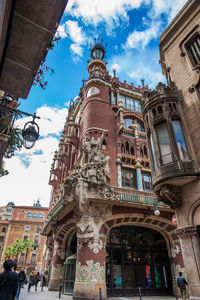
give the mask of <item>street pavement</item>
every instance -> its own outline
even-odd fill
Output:
[[[24,287],[26,288],[21,289],[19,300],[55,300],[59,299],[59,292],[49,291],[48,290],[45,286],[43,290],[42,292],[40,287],[38,287],[38,291],[35,292],[32,286],[32,292],[27,292],[27,286]],[[142,300],[176,300],[176,298],[171,296],[142,296]],[[138,295],[138,297],[109,297],[108,300],[141,300]],[[62,295],[61,296],[60,300],[71,300],[73,299],[72,296]]]

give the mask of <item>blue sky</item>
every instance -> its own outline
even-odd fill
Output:
[[[23,149],[9,160],[5,158],[5,168],[9,170],[9,175],[0,178],[1,197],[1,206],[12,200],[16,205],[30,205],[39,198],[43,206],[48,206],[51,188],[48,184],[49,172],[54,152],[57,148],[59,137],[64,125],[69,101],[77,96],[83,79],[87,79],[87,62],[89,58],[89,48],[95,37],[103,40],[107,44],[106,55],[107,68],[111,73],[113,65],[117,68],[117,75],[121,81],[133,82],[136,87],[141,83],[141,78],[145,78],[145,82],[152,90],[160,80],[165,82],[159,63],[159,52],[158,47],[160,35],[178,12],[185,4],[187,0],[78,0],[69,0],[67,7],[58,28],[57,36],[62,38],[55,45],[54,49],[48,52],[46,64],[56,72],[51,76],[50,72],[45,74],[45,79],[49,83],[44,91],[38,86],[33,86],[26,100],[21,99],[20,109],[30,113],[36,112],[42,118],[38,123],[40,127],[40,138],[33,149],[29,150]],[[25,118],[15,124],[20,127],[29,119]]]

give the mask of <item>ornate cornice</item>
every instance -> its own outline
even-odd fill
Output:
[[[176,233],[179,238],[182,238],[192,236],[196,236],[198,235],[197,226],[193,225],[191,225],[189,226],[183,227],[176,229]]]

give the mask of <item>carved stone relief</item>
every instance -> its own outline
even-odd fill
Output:
[[[174,208],[178,208],[182,206],[182,199],[181,197],[182,191],[181,187],[168,184],[162,186],[158,193],[159,200],[169,205]]]
[[[63,201],[66,204],[75,201],[76,204],[75,215],[77,222],[78,234],[82,236],[85,240],[87,233],[91,239],[92,236],[96,240],[98,237],[98,223],[112,213],[112,205],[108,205],[107,203],[96,203],[92,201],[97,199],[106,200],[112,200],[119,199],[119,196],[117,192],[106,183],[110,178],[109,157],[104,155],[100,150],[101,145],[104,135],[104,131],[99,139],[95,140],[93,137],[91,138],[86,137],[82,147],[82,154],[76,163],[73,172],[67,177],[64,188],[65,190]],[[95,242],[95,249],[97,247]]]

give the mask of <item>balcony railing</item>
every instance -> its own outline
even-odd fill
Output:
[[[147,192],[130,190],[126,189],[120,188],[115,187],[115,190],[119,193],[120,197],[120,201],[124,201],[134,203],[146,205],[153,205],[155,204],[162,207],[167,207],[167,205],[162,202],[158,202],[158,199],[156,194]]]

